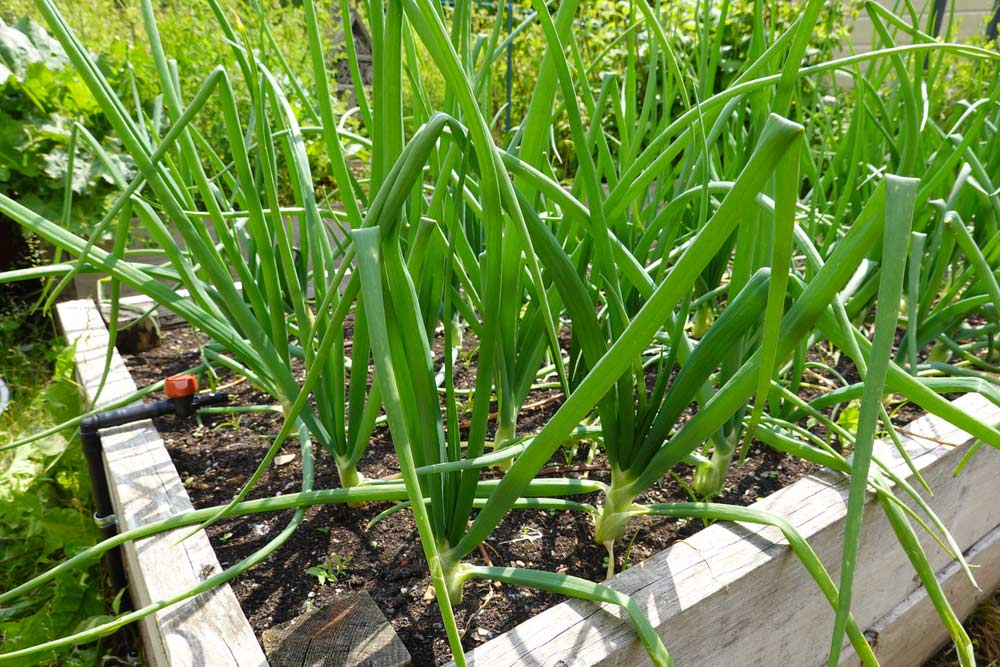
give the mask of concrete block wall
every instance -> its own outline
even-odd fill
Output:
[[[953,4],[956,29],[952,37],[956,41],[962,41],[984,34],[986,23],[994,7],[994,0],[947,0],[946,8],[942,25],[942,36],[946,28],[949,16]],[[852,37],[855,49],[859,53],[871,51],[873,42],[874,28],[867,14],[863,10],[853,26]],[[921,17],[922,24],[926,25],[926,18],[933,4],[933,0],[915,0],[914,4]],[[880,4],[900,15],[905,16],[902,0],[876,0]],[[899,34],[898,43],[909,43],[909,37]]]

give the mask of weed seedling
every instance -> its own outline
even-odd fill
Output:
[[[329,582],[335,584],[353,558],[349,556],[343,557],[334,551],[322,564],[308,568],[306,573],[316,577],[321,587]]]

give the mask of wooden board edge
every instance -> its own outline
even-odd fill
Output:
[[[922,664],[933,656],[950,641],[950,636],[935,611],[933,603],[924,587],[920,587],[891,611],[874,623],[866,632],[883,667],[909,667]],[[971,565],[978,588],[971,583],[957,563],[951,563],[937,573],[937,577],[947,598],[960,618],[965,619],[973,612],[980,602],[989,596],[1000,584],[1000,527],[996,527],[963,554]],[[841,667],[858,667],[860,663],[856,656],[847,656],[841,662]]]
[[[471,651],[467,656],[470,665],[495,667],[530,663],[549,665],[548,659],[558,655],[565,666],[614,664],[627,653],[631,657],[638,642],[627,623],[620,620],[622,615],[611,607],[569,600],[547,610]],[[657,554],[606,583],[629,594],[641,593],[657,576],[657,568],[662,570],[663,576],[678,581],[684,573],[677,567],[698,568],[707,573],[718,572],[711,563],[716,556],[732,553],[740,541],[760,536],[775,544],[783,541],[773,528],[739,524],[742,532],[737,534],[726,524],[720,522]],[[827,530],[844,516],[846,503],[846,480],[822,471],[818,476],[809,476],[756,503],[754,507],[786,516],[806,538],[822,530]],[[941,418],[927,414],[913,421],[902,439],[918,470],[956,464],[963,447],[971,444],[972,438]],[[746,549],[753,554],[745,567],[734,567],[727,561],[726,573],[737,570],[736,578],[751,577],[759,566],[789,557],[787,547],[776,550]],[[979,394],[967,394],[951,402],[967,412],[985,412],[1000,421],[1000,409]],[[735,579],[718,578],[713,574],[700,594],[702,600],[728,594]],[[904,479],[910,476],[901,457],[886,443],[876,443],[880,454],[891,459],[889,463]],[[638,600],[661,633],[670,617],[658,618],[653,600]],[[800,506],[806,499],[822,509],[821,514],[814,516]],[[550,639],[564,649],[548,647]],[[565,655],[574,655],[573,660],[564,660]],[[540,654],[534,655],[532,650],[543,649]],[[544,634],[548,639],[533,639]],[[886,610],[896,607],[891,602]]]
[[[267,667],[267,661],[250,625],[229,585],[224,585],[141,619],[140,631],[150,665],[167,667],[204,665],[202,647],[222,643],[221,652],[232,667]],[[74,346],[79,380],[87,401],[91,402],[91,391],[101,378],[94,376],[95,358],[104,359],[108,333],[96,305],[89,298],[56,304],[56,315],[60,328],[69,345]],[[106,440],[130,439],[156,449],[154,458],[160,461],[170,458],[155,428],[149,420],[104,431]],[[115,350],[106,384],[98,404],[106,404],[135,391],[135,384],[119,354]],[[136,543],[128,543],[122,553],[130,579],[136,583],[133,589],[137,605],[150,603],[146,578],[150,567],[139,554]],[[186,606],[219,617],[228,628],[223,638],[214,623],[185,627],[181,643],[190,644],[192,651],[178,645],[179,634],[164,630],[176,621],[176,611]],[[191,549],[198,551],[198,561],[218,573],[222,569],[203,531],[178,548],[167,551],[168,557],[186,560],[178,565],[190,567]],[[169,482],[160,486],[164,493],[170,488],[184,488],[175,468],[161,466],[153,473]],[[120,494],[105,451],[105,469],[108,474],[115,511],[121,515],[129,512],[120,505]],[[146,499],[176,509],[191,508],[185,494],[185,499]],[[143,545],[159,538],[172,540],[180,536],[167,534],[142,540],[138,544]],[[158,561],[164,557],[161,549],[155,556]]]
[[[879,631],[878,628],[883,627],[886,632],[892,627],[888,624],[891,619],[901,615],[908,610],[911,610],[907,613],[918,613],[915,610],[921,609],[926,603],[926,593],[923,593],[923,598],[924,602],[921,602],[919,596],[923,591],[917,591],[898,606],[891,614],[886,616],[875,625],[873,627],[873,631]],[[908,444],[924,445],[922,448],[914,452],[918,458],[925,455],[929,452],[932,452],[932,461],[941,456],[943,450],[938,445],[928,449],[926,439],[921,437],[918,433],[915,438],[908,438]],[[781,504],[778,500],[783,492],[787,495],[790,495],[794,496],[794,492],[792,489],[797,485],[793,485],[780,491],[776,495],[769,498],[765,501],[761,503],[770,505]],[[972,397],[967,400],[974,402],[982,402],[982,397]],[[948,567],[941,574],[948,574],[950,582],[951,575],[954,574]],[[925,423],[928,419],[932,422],[938,419],[935,417],[926,416],[920,419],[925,420]],[[963,444],[959,442],[953,442],[948,444],[958,445]],[[947,427],[940,429],[946,431],[949,429]],[[957,567],[952,566],[952,569],[957,569]],[[934,641],[939,643],[940,639]],[[936,429],[931,428],[931,432]],[[795,484],[801,484],[801,482]]]

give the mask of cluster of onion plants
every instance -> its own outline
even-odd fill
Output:
[[[871,452],[878,433],[900,444],[884,400],[894,394],[954,423],[990,446],[1000,447],[1000,431],[953,406],[942,394],[979,391],[1000,405],[996,378],[1000,194],[993,180],[1000,171],[1000,82],[939,116],[948,63],[960,58],[996,68],[996,53],[933,39],[908,3],[904,19],[873,3],[865,6],[881,40],[872,54],[805,56],[825,3],[809,0],[788,30],[774,36],[758,11],[748,59],[724,90],[712,90],[723,47],[707,38],[711,7],[704,6],[699,57],[687,58],[660,19],[661,6],[633,2],[634,26],[620,36],[630,54],[625,71],[593,81],[603,62],[583,62],[575,41],[577,1],[532,4],[547,43],[527,112],[509,135],[500,132],[489,87],[504,48],[503,16],[488,37],[470,34],[470,2],[458,1],[448,19],[431,0],[393,0],[365,5],[373,43],[373,84],[365,87],[349,31],[346,36],[360,129],[350,129],[336,113],[315,2],[304,0],[316,90],[304,90],[264,31],[255,39],[214,0],[221,35],[234,48],[239,71],[215,70],[197,91],[180,90],[176,66],[160,46],[152,2],[142,2],[149,46],[160,73],[164,124],[111,88],[52,0],[36,2],[138,167],[94,235],[115,224],[115,244],[107,251],[0,195],[0,210],[76,260],[47,269],[64,282],[81,269],[109,274],[114,310],[122,283],[144,293],[211,337],[205,361],[246,376],[273,396],[286,420],[272,447],[232,503],[175,517],[109,539],[0,597],[1,604],[127,540],[243,514],[298,507],[292,521],[265,548],[188,592],[31,650],[87,641],[243,573],[283,543],[311,504],[387,501],[413,514],[455,661],[465,664],[454,610],[469,579],[490,579],[623,606],[655,665],[673,664],[661,639],[636,602],[607,585],[549,571],[479,565],[472,556],[505,517],[521,508],[569,509],[593,515],[595,541],[608,548],[609,577],[616,565],[614,547],[637,516],[731,520],[777,526],[836,613],[829,664],[837,665],[845,636],[867,666],[878,662],[851,616],[852,583],[867,492],[874,493],[967,665],[974,664],[970,642],[940,587],[917,533],[923,530],[972,575],[957,545],[921,493]],[[753,440],[850,476],[849,510],[839,585],[795,528],[781,516],[715,502],[732,464]],[[303,447],[302,493],[244,501],[286,439],[295,435]],[[609,481],[539,476],[559,447],[581,438],[597,443],[611,467]],[[400,479],[367,479],[356,468],[383,412],[401,469]],[[821,346],[852,360],[862,379],[805,401],[799,391],[811,372],[843,377],[808,354]],[[558,411],[536,432],[520,432],[517,420],[533,386],[552,376],[564,395]],[[694,465],[697,501],[643,505],[636,499],[683,462]],[[337,186],[332,198],[317,201],[304,140],[311,133],[324,143]],[[569,186],[555,179],[550,130],[557,119],[568,122],[578,163]],[[213,95],[220,101],[228,146],[211,146],[190,123]],[[127,252],[134,219],[165,252],[162,264],[138,264]],[[313,490],[313,439],[329,453],[343,487]],[[478,353],[471,389],[454,386],[463,346]],[[425,83],[430,67],[447,83],[443,109],[432,109]],[[852,431],[829,414],[856,400],[861,406]],[[347,157],[347,143],[364,143],[372,160],[360,170]],[[237,105],[232,76],[250,91],[250,107]],[[807,430],[807,419],[823,425],[842,447]],[[294,201],[287,206],[278,185],[286,176]],[[467,411],[456,397],[469,392]]]

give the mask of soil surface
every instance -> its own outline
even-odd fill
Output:
[[[338,505],[311,507],[295,534],[271,556],[231,584],[258,637],[265,630],[349,591],[366,589],[391,622],[418,667],[438,665],[451,659],[417,534],[409,512],[397,512],[368,528],[367,523],[390,505],[383,503],[354,508]],[[233,498],[254,471],[281,425],[281,416],[273,412],[180,419],[168,416],[155,421],[195,507],[225,504]],[[593,521],[587,514],[564,511],[514,510],[471,561],[563,572],[597,581],[604,578],[607,552],[593,541]],[[464,602],[455,610],[467,651],[565,598],[544,592],[476,580],[466,585]],[[754,443],[744,464],[734,463],[719,501],[746,506],[809,473],[814,466]],[[139,387],[195,366],[202,361],[197,347],[206,339],[186,327],[165,331],[161,347],[124,358]],[[208,534],[224,568],[261,548],[289,522],[292,511],[225,520],[209,528]],[[633,520],[617,554],[618,570],[638,562],[705,527],[700,521],[642,517]],[[297,492],[301,487],[301,467],[296,443],[290,440],[250,494],[251,499]],[[600,453],[587,462],[587,445],[557,453],[549,469],[554,476],[583,476],[608,481],[607,462]],[[388,431],[379,426],[358,468],[369,478],[383,478],[399,472]],[[558,408],[562,395],[557,391],[538,391],[530,396],[518,424],[522,433],[538,429]],[[691,483],[693,470],[682,465],[646,493],[638,502],[689,501],[684,485]],[[228,390],[233,405],[272,405],[274,400],[241,378],[220,370],[215,390]],[[338,488],[336,469],[327,453],[317,446],[315,489]],[[306,570],[326,563],[335,576],[324,584]],[[813,388],[803,388],[803,396],[824,390],[830,376],[819,370]],[[838,362],[835,368],[850,380],[858,376],[850,362]],[[895,415],[900,424],[910,420],[920,411],[905,409]],[[811,430],[825,438],[822,426]],[[594,503],[598,498],[577,497]]]

